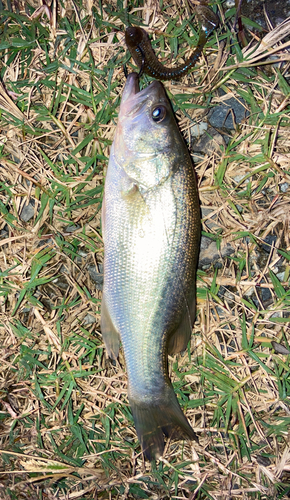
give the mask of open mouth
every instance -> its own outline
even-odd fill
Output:
[[[122,105],[128,100],[135,96],[135,95],[139,94],[138,98],[139,97],[142,99],[143,95],[147,97],[149,94],[149,88],[151,93],[153,87],[158,87],[162,88],[162,84],[160,82],[156,81],[151,82],[149,86],[140,91],[139,84],[139,77],[137,73],[133,72],[128,75],[123,93],[122,100]]]

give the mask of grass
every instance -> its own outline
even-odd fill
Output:
[[[249,117],[236,127],[226,144],[222,143],[203,156],[195,166],[198,178],[201,207],[209,210],[203,221],[203,234],[211,238],[220,252],[229,243],[233,253],[199,270],[197,283],[198,313],[187,355],[170,358],[170,371],[179,400],[200,439],[199,443],[167,442],[165,457],[154,465],[143,461],[127,399],[127,384],[122,353],[116,366],[108,361],[99,328],[103,250],[100,216],[104,178],[124,82],[122,64],[134,69],[124,46],[124,27],[127,23],[147,25],[157,53],[168,62],[171,54],[185,57],[198,38],[195,24],[186,25],[190,10],[174,1],[127,4],[120,1],[95,3],[79,0],[59,2],[57,11],[39,7],[39,2],[0,2],[0,80],[1,131],[0,136],[0,301],[0,499],[118,499],[148,498],[157,499],[284,499],[290,496],[289,406],[290,386],[289,377],[290,255],[289,226],[290,143],[289,134],[289,58],[282,28],[267,38],[263,54],[258,47],[242,49],[231,27],[235,9],[225,12],[222,3],[215,6],[222,20],[220,29],[210,38],[204,56],[195,69],[178,84],[167,82],[166,88],[185,138],[191,145],[190,126],[206,119],[207,112],[233,96],[243,102]],[[266,53],[275,50],[284,62],[274,66]],[[22,215],[28,204],[32,218]],[[244,22],[252,30],[251,21]]]

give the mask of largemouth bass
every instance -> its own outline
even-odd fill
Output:
[[[150,460],[160,457],[164,449],[164,435],[194,439],[195,433],[182,412],[168,375],[168,354],[176,353],[185,349],[190,338],[195,314],[195,278],[200,236],[200,213],[196,182],[191,159],[177,125],[168,99],[161,83],[156,80],[143,90],[139,91],[138,75],[132,72],[128,77],[122,97],[116,133],[111,150],[105,185],[102,219],[105,250],[104,267],[104,284],[101,315],[101,330],[108,354],[113,359],[118,358],[120,338],[123,346],[128,377],[128,395],[137,432],[145,456]]]

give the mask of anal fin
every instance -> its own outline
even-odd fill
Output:
[[[178,353],[186,349],[188,343],[191,337],[192,332],[192,328],[195,318],[196,305],[195,296],[195,289],[190,298],[189,303],[184,306],[183,312],[181,316],[181,320],[178,326],[174,332],[170,336],[168,340],[168,352],[170,355]]]

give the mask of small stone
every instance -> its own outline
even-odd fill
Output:
[[[273,298],[272,297],[271,292],[269,288],[261,287],[260,286],[261,300],[264,302],[268,301]]]
[[[192,154],[192,159],[194,164],[196,165],[204,160],[204,155],[200,154]]]
[[[67,281],[65,276],[63,275],[58,278],[54,279],[52,282],[56,284],[59,289],[66,291],[68,289],[69,285],[68,281]]]
[[[239,184],[239,182],[246,176],[243,174],[242,174],[235,176],[233,179],[237,184]],[[249,179],[247,179],[244,181],[246,185],[247,184],[250,182]]]
[[[225,142],[222,135],[213,128],[209,128],[207,132],[202,135],[193,145],[192,148],[194,152],[199,152],[207,154],[210,154],[216,151],[220,152],[222,147],[225,147]]]
[[[9,235],[9,231],[7,223],[2,230],[0,232],[0,239],[4,239]]]
[[[274,341],[271,342],[273,349],[274,349],[276,353],[286,355],[290,354],[289,348],[288,350],[284,345],[278,343]]]
[[[96,267],[97,266],[90,266],[89,265],[88,270],[90,277],[92,280],[96,285],[96,289],[98,290],[102,290],[103,288],[103,267],[100,263],[98,266],[101,272],[100,273]]]
[[[227,292],[227,288],[221,285],[219,288],[217,295],[219,298],[223,298],[226,292]]]
[[[252,287],[251,286],[248,290],[244,291],[244,294],[243,294],[246,298],[250,298],[254,292],[254,288]]]
[[[258,455],[256,458],[257,461],[259,465],[265,466],[266,467],[271,465],[271,462],[269,458],[265,456]]]
[[[234,7],[235,5],[235,0],[228,0],[225,2],[225,6],[229,9]]]
[[[87,314],[84,318],[83,320],[84,324],[92,324],[96,323],[96,320],[94,316],[88,313]]]
[[[228,242],[224,247],[222,245],[221,252],[222,257],[227,257],[233,254],[235,250],[234,249]]]
[[[285,193],[285,191],[286,193],[289,187],[289,184],[286,182],[280,185],[280,190]]]
[[[75,260],[77,264],[83,264],[84,262],[84,258],[85,260],[88,256],[88,252],[84,251],[81,249],[79,249],[77,253],[76,259]]]
[[[256,293],[253,293],[251,299],[256,307],[259,309],[261,308],[261,303],[264,308],[266,308],[270,306],[273,302],[273,301],[270,289],[262,286],[260,287],[256,287]],[[260,301],[258,299],[256,294],[258,294]],[[251,290],[254,292],[254,289]]]
[[[269,317],[272,318],[281,318],[281,313],[279,312],[275,312]]]
[[[284,281],[284,277],[285,275],[284,271],[282,272],[280,272],[276,274],[276,276],[280,282],[283,282]]]
[[[41,248],[41,247],[45,248],[46,246],[46,248],[51,247],[55,245],[55,241],[51,238],[47,239],[40,240],[38,244],[37,243],[37,248]]]
[[[226,290],[225,294],[224,292],[224,297],[229,300],[233,301],[235,299],[235,295],[231,292],[228,290]]]
[[[72,233],[76,231],[76,230],[80,228],[80,226],[78,225],[71,225],[64,228],[64,230],[65,233]]]
[[[212,217],[214,218],[208,217],[206,216],[210,215],[213,211],[213,209],[205,207],[201,209],[201,215],[202,219],[207,219],[204,221],[202,221],[202,224],[206,226],[206,228],[213,230],[217,230],[220,229],[220,225],[219,227],[214,221],[215,218],[216,220],[216,214]]]
[[[205,236],[202,236],[201,239],[200,246],[200,250],[204,250],[207,249],[212,242],[213,241],[212,239]]]
[[[202,267],[207,266],[210,264],[214,263],[219,260],[234,253],[234,250],[229,243],[225,244],[222,243],[219,251],[217,247],[215,240],[205,249],[201,249],[200,256],[198,266],[200,268],[204,268]]]
[[[20,311],[23,313],[27,313],[31,311],[31,307],[25,307]]]
[[[218,306],[215,307],[215,308],[218,315],[222,318],[224,318],[225,314],[225,310]]]
[[[212,127],[217,128],[227,128],[234,131],[236,124],[241,123],[244,118],[249,114],[245,107],[243,104],[244,102],[242,98],[238,101],[233,97],[221,102],[221,103],[213,109],[209,116],[209,122]]]
[[[190,131],[191,137],[196,138],[200,138],[200,136],[202,136],[207,129],[208,128],[208,124],[205,122],[201,122],[197,124],[196,124],[190,128]]]
[[[194,478],[192,479],[186,479],[183,484],[189,486],[196,485],[198,484],[196,480]],[[187,478],[188,476],[188,471],[187,473]]]
[[[278,236],[269,234],[265,237],[261,246],[266,253],[270,253],[272,245],[272,243],[276,244],[275,243],[277,239],[277,237]]]
[[[23,222],[27,222],[32,218],[34,217],[34,207],[32,203],[30,201],[28,204],[24,206],[20,214],[20,217]]]
[[[88,253],[82,250],[79,250],[78,253],[79,256],[82,257],[87,257]]]
[[[212,242],[205,250],[200,253],[199,263],[198,266],[199,268],[203,266],[208,265],[217,260],[221,257],[217,249],[216,242]]]

